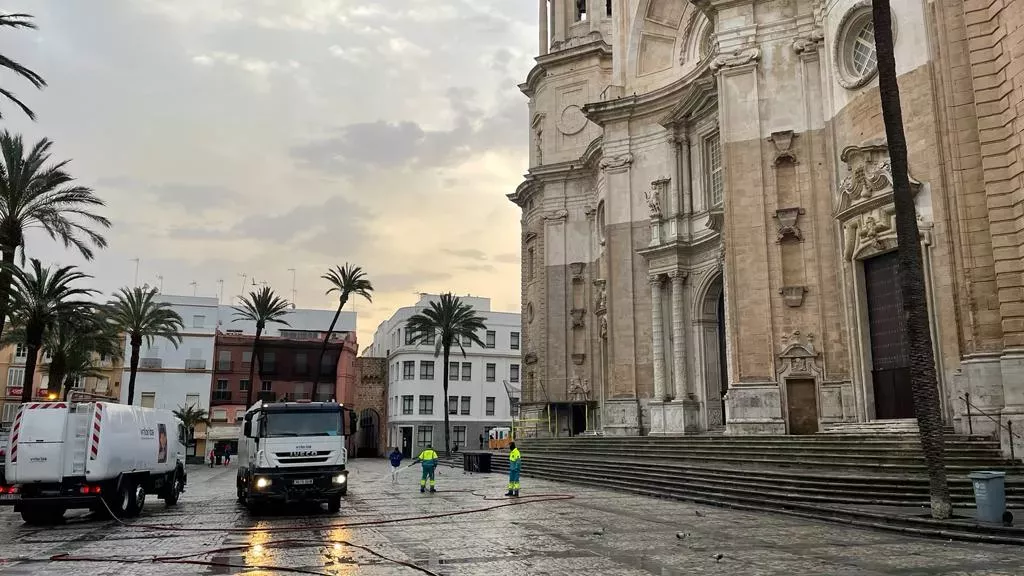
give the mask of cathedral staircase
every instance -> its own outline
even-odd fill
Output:
[[[1005,460],[997,443],[986,437],[946,435],[946,462],[953,505],[963,517],[955,526],[935,524],[928,516],[928,482],[917,435],[911,432],[865,433],[846,429],[807,436],[590,437],[521,440],[518,444],[523,454],[522,475],[539,478],[709,504],[768,511],[901,530],[976,541],[1024,543],[1024,528],[978,527],[966,517],[973,515],[974,497],[968,473],[980,470],[1006,471],[1007,508],[1017,511],[1017,526],[1024,524],[1024,465]],[[491,460],[495,472],[507,472],[507,459],[498,456]]]

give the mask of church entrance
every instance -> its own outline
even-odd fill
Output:
[[[728,365],[726,353],[726,322],[725,309],[724,290],[720,290],[717,304],[716,317],[718,336],[719,387],[720,395],[719,393],[723,425],[726,421],[726,414],[724,397],[728,390]]]
[[[872,365],[872,374],[876,419],[901,419],[914,417],[914,404],[910,380],[909,344],[907,338],[903,306],[898,275],[898,253],[894,251],[863,260]]]
[[[697,295],[699,305],[695,319],[698,332],[697,342],[701,358],[702,372],[698,378],[702,382],[706,416],[706,426],[708,430],[721,430],[726,424],[724,396],[728,389],[728,365],[726,353],[726,326],[725,305],[722,278],[719,276],[709,282],[703,295]]]

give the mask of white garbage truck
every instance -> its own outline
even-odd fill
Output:
[[[21,404],[13,423],[6,455],[5,481],[17,491],[17,498],[0,501],[11,503],[27,524],[46,524],[58,521],[68,509],[90,509],[99,513],[111,513],[120,518],[131,518],[141,513],[148,493],[155,495],[170,505],[176,504],[187,483],[185,463],[185,428],[171,411],[96,401],[70,401],[33,402]]]
[[[342,497],[347,493],[347,475],[346,422],[352,423],[343,405],[333,402],[300,401],[267,403],[258,400],[245,414],[238,452],[237,499],[253,513],[258,513],[266,504],[303,502],[326,503],[331,513],[340,511]]]

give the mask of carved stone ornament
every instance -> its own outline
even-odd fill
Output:
[[[607,311],[607,303],[606,280],[602,279],[593,280],[593,284],[595,288],[594,307],[594,311],[596,315],[604,315]]]
[[[787,161],[793,164],[797,163],[796,157],[792,149],[792,145],[795,134],[790,130],[771,133],[773,134],[767,139],[774,144],[776,151],[773,165],[777,166],[783,162]]]
[[[534,116],[531,126],[533,132],[533,136],[536,158],[536,164],[543,164],[543,142],[542,138],[543,130],[543,125],[545,117],[544,113],[539,113]]]
[[[585,324],[584,321],[586,310],[585,308],[573,308],[570,312],[572,320],[572,325],[574,329],[583,328]]]
[[[824,35],[821,29],[816,28],[807,35],[799,37],[793,41],[792,48],[798,54],[811,53],[815,52],[823,45]]]
[[[797,207],[792,208],[784,208],[776,210],[776,216],[778,228],[777,235],[777,241],[780,242],[787,238],[791,238],[799,241],[803,241],[802,232],[797,224],[800,215],[805,213],[804,209]]]
[[[524,364],[532,365],[537,363],[538,359],[537,355],[532,352],[527,352],[523,357]]]
[[[710,68],[714,73],[722,69],[737,67],[756,62],[760,59],[761,51],[758,47],[750,47],[748,48],[741,48],[727,54],[720,54],[711,61]]]
[[[573,364],[578,366],[583,365],[585,358],[585,354],[581,353],[575,353],[571,356]]]
[[[603,340],[607,340],[608,336],[608,323],[607,316],[601,315],[599,322],[599,337]]]
[[[583,272],[585,267],[585,263],[579,262],[573,262],[569,266],[573,281],[582,281],[583,277]]]
[[[842,152],[840,158],[847,166],[850,174],[839,184],[836,202],[836,217],[842,219],[843,214],[863,204],[868,204],[867,208],[873,208],[892,201],[892,175],[887,146],[882,143],[873,143],[860,146],[848,146]],[[911,190],[914,196],[920,191],[921,183],[910,176]]]
[[[708,213],[708,219],[705,224],[705,227],[715,232],[721,232],[724,226],[724,213],[720,208],[711,210]]]
[[[614,172],[623,171],[629,168],[633,161],[633,155],[628,152],[617,156],[609,157],[605,157],[600,160],[599,165],[602,170],[606,172]]]
[[[565,209],[559,209],[548,213],[543,216],[544,221],[550,221],[557,222],[566,220],[568,217],[568,211]]]
[[[784,286],[779,291],[783,298],[784,303],[789,307],[801,307],[807,288],[804,286]]]
[[[558,118],[557,126],[560,132],[565,135],[574,135],[580,132],[585,128],[588,121],[579,106],[572,104],[564,108]]]
[[[645,192],[645,198],[647,202],[649,210],[649,217],[653,220],[659,220],[662,216],[661,199],[664,195],[670,180],[666,178],[661,178],[651,182],[650,190]]]
[[[897,243],[895,220],[895,208],[890,204],[864,213],[845,223],[843,228],[844,244],[844,257],[849,261],[876,253],[884,252],[896,247]]]
[[[822,372],[818,364],[819,353],[814,346],[814,335],[808,333],[804,339],[799,331],[794,331],[791,337],[782,337],[783,350],[778,357],[778,372],[781,381],[787,377],[796,377],[813,378],[822,376]]]
[[[590,386],[588,380],[579,376],[574,376],[570,382],[568,393],[572,401],[586,401],[589,399],[590,391]]]

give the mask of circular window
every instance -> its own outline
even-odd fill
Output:
[[[527,321],[528,323],[532,323],[534,318],[534,310],[533,305],[532,303],[528,303],[526,313],[527,311]]]
[[[839,83],[845,88],[854,89],[862,87],[874,78],[877,73],[877,59],[870,1],[861,0],[845,15],[839,25],[834,55]]]

